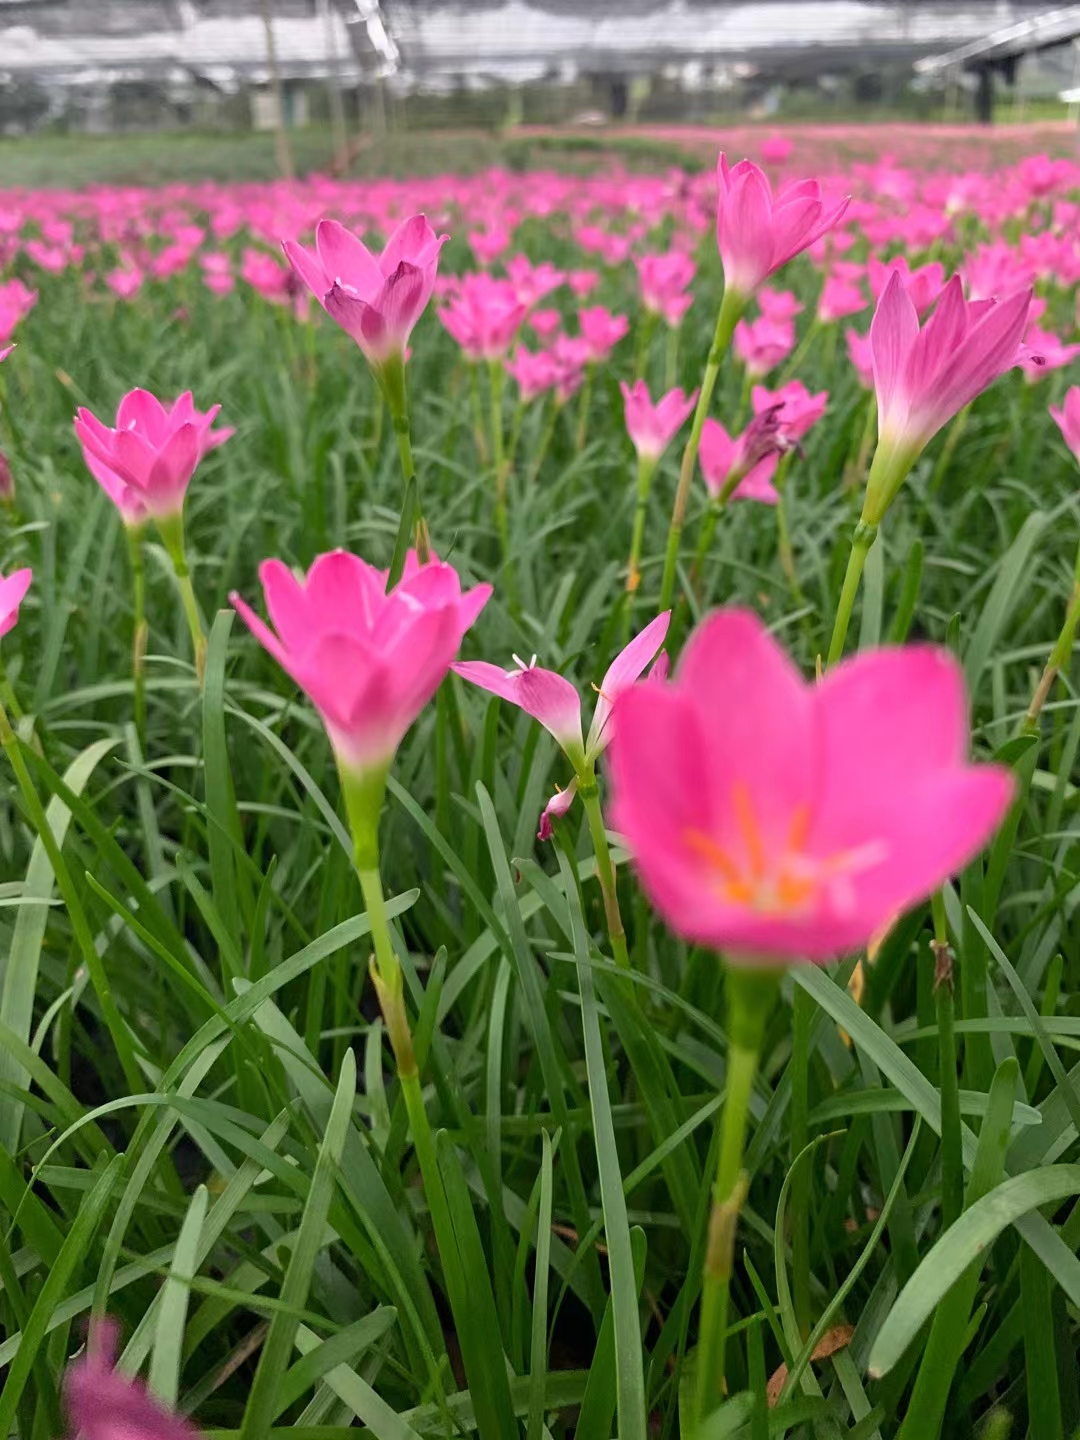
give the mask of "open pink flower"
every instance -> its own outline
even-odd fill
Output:
[[[1080,464],[1080,387],[1072,386],[1066,393],[1061,407],[1049,406],[1049,413],[1059,428],[1066,444]]]
[[[168,410],[150,392],[137,388],[125,395],[118,408],[115,428],[106,426],[84,407],[79,408],[74,425],[88,468],[120,510],[126,524],[139,523],[148,516],[160,521],[180,514],[187,488],[200,459],[235,433],[230,427],[216,431],[210,429],[221,408],[217,404],[205,413],[195,410],[191,392],[184,392]]]
[[[512,357],[505,361],[505,369],[518,384],[521,402],[528,404],[555,386],[560,378],[560,367],[548,352],[532,352],[520,345]]]
[[[790,321],[803,310],[803,306],[792,291],[776,291],[764,286],[757,294],[757,302],[762,315],[776,322]]]
[[[873,352],[870,334],[861,334],[852,328],[845,330],[845,339],[849,358],[856,372],[860,385],[865,389],[869,390],[874,388]]]
[[[633,853],[646,891],[668,923],[686,938],[722,950],[737,964],[822,960],[864,946],[883,924],[926,897],[982,848],[1001,821],[1013,795],[1013,779],[1004,767],[969,765],[967,705],[961,671],[947,652],[927,647],[866,652],[834,668],[819,684],[806,683],[755,615],[735,608],[708,617],[690,638],[671,685],[634,687],[616,701],[611,762],[614,825]]]
[[[960,277],[951,278],[930,317],[920,330],[917,310],[899,273],[893,273],[877,307],[870,333],[878,408],[879,443],[869,483],[863,517],[867,523],[878,523],[911,465],[938,430],[996,379],[1019,362],[1031,295],[1027,289],[1000,301],[965,301]]]
[[[714,500],[749,499],[768,504],[777,504],[780,497],[772,482],[780,454],[795,443],[784,434],[780,421],[783,405],[778,403],[757,414],[740,436],[732,438],[720,422],[710,417],[705,421],[702,429],[699,456],[703,477],[710,495]]]
[[[776,321],[764,315],[753,321],[740,320],[735,328],[733,340],[734,350],[746,369],[748,376],[754,379],[762,378],[778,366],[789,356],[795,345],[795,329],[790,321]]]
[[[799,442],[822,417],[828,404],[828,392],[824,391],[811,394],[801,380],[794,379],[773,392],[763,386],[755,384],[751,393],[752,408],[755,415],[762,415],[776,406],[782,406],[778,418],[780,426],[788,442]]]
[[[424,566],[410,550],[400,582],[386,594],[387,573],[342,549],[318,556],[303,580],[278,559],[264,560],[259,570],[272,631],[235,592],[229,598],[258,640],[311,699],[321,715],[341,766],[356,772],[385,771],[406,732],[438,688],[464,637],[493,591],[486,583],[463,593],[455,568],[434,558]]]
[[[550,732],[574,767],[576,778],[566,790],[559,791],[546,808],[541,819],[539,839],[550,838],[550,817],[567,812],[577,790],[577,780],[593,774],[596,760],[610,742],[613,706],[623,691],[635,683],[663,645],[670,620],[670,611],[665,611],[651,622],[614,658],[598,688],[598,698],[587,739],[582,739],[581,702],[577,688],[560,674],[537,666],[535,655],[528,664],[514,656],[517,668],[507,671],[487,662],[459,662],[451,667],[461,677],[523,710]]]
[[[656,462],[693,410],[697,400],[697,391],[687,398],[680,387],[669,391],[654,405],[651,400],[645,380],[637,380],[631,388],[626,382],[620,382],[624,403],[626,428],[640,458]]]
[[[1019,363],[1028,381],[1034,381],[1055,369],[1062,368],[1072,362],[1080,352],[1080,343],[1066,343],[1052,333],[1032,324],[1027,329],[1019,358]]]
[[[829,275],[823,285],[817,308],[817,317],[822,324],[829,324],[865,309],[868,303],[862,289],[856,284],[837,275]]]
[[[896,256],[888,262],[883,262],[871,254],[868,262],[867,273],[871,291],[875,301],[880,299],[894,274],[899,276],[919,316],[923,315],[938,298],[945,286],[945,270],[941,262],[931,262],[912,271],[904,255]]]
[[[19,615],[19,608],[29,588],[32,578],[32,569],[23,568],[13,572],[6,578],[0,575],[0,638],[11,631],[18,621]]]
[[[672,250],[666,254],[634,257],[638,272],[643,305],[646,311],[661,316],[669,327],[674,328],[680,324],[691,304],[693,298],[688,289],[695,275],[696,267],[692,257],[679,250]]]
[[[509,281],[493,278],[484,271],[463,277],[456,293],[445,307],[439,311],[439,319],[457,342],[470,362],[490,361],[502,358],[508,351],[527,313],[526,307],[518,298],[514,287]]]
[[[626,316],[612,314],[603,305],[580,310],[578,319],[581,336],[588,346],[588,356],[590,363],[601,363],[607,360],[613,348],[628,333],[629,323]]]
[[[117,1325],[111,1320],[92,1322],[85,1352],[69,1366],[64,1379],[63,1396],[71,1427],[71,1435],[87,1440],[197,1440],[201,1433],[183,1416],[163,1406],[149,1394],[143,1382],[116,1369]]]
[[[371,365],[377,369],[391,359],[403,359],[411,331],[426,307],[435,286],[440,249],[448,236],[437,236],[423,215],[417,214],[404,221],[390,237],[381,255],[373,255],[357,236],[336,221],[324,219],[317,226],[313,251],[292,240],[283,241],[283,249],[294,268],[321,304],[358,345]]]
[[[717,172],[719,199],[717,214],[717,241],[727,288],[748,301],[767,279],[837,224],[847,208],[847,199],[827,209],[817,180],[802,181],[774,197],[769,180],[759,166],[745,159],[730,168],[725,154],[720,154]]]

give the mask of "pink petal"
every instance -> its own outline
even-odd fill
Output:
[[[587,751],[590,756],[597,754],[610,742],[609,721],[614,701],[621,692],[636,681],[654,658],[665,641],[670,621],[670,611],[665,611],[648,624],[615,658],[603,677],[588,739]]]
[[[348,288],[358,299],[370,301],[377,295],[382,286],[384,277],[378,262],[357,236],[336,221],[323,219],[316,228],[316,251],[319,262],[329,282]]]
[[[576,688],[563,677],[554,672],[536,667],[507,674],[495,666],[484,662],[462,662],[451,667],[463,678],[516,705],[543,725],[572,759],[580,759],[583,749],[581,730],[580,699]]]
[[[170,430],[169,417],[158,399],[145,389],[136,388],[124,396],[118,408],[116,430],[121,431],[134,430],[156,448],[163,443]]]
[[[564,816],[571,807],[577,792],[577,781],[576,776],[565,789],[557,791],[547,803],[540,817],[537,838],[543,842],[552,839],[552,819]]]
[[[286,240],[282,242],[283,251],[296,272],[315,296],[320,305],[324,304],[326,295],[332,287],[334,281],[327,276],[318,258],[316,253],[294,241]]]
[[[879,409],[879,427],[883,428],[897,406],[897,418],[901,424],[906,414],[908,396],[902,388],[909,355],[919,333],[918,316],[900,275],[894,271],[877,306],[870,330],[874,377]]]

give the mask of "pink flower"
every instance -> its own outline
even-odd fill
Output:
[[[885,264],[871,254],[868,262],[867,273],[872,294],[876,302],[880,299],[894,274],[898,274],[919,316],[925,313],[942,292],[945,284],[944,266],[939,262],[933,262],[912,271],[906,258],[900,254]]]
[[[978,852],[1000,823],[1013,795],[1013,779],[1004,767],[969,765],[967,707],[960,668],[946,652],[926,647],[867,652],[831,670],[820,683],[806,683],[754,614],[733,608],[707,618],[690,638],[672,685],[634,687],[617,699],[611,761],[614,824],[634,856],[646,891],[668,923],[686,938],[727,952],[735,964],[824,959],[864,946],[883,924],[920,901]]]
[[[762,158],[768,164],[783,164],[790,156],[792,149],[792,142],[789,138],[779,135],[773,135],[766,138],[761,147]]]
[[[182,1416],[164,1407],[149,1394],[143,1382],[116,1370],[117,1326],[113,1320],[92,1321],[85,1353],[69,1366],[64,1379],[63,1396],[71,1427],[71,1435],[87,1440],[199,1440],[200,1432]]]
[[[607,360],[613,348],[628,333],[629,321],[625,316],[612,314],[602,305],[581,310],[578,317],[581,335],[589,348],[589,362],[601,363]]]
[[[817,309],[817,317],[824,324],[828,324],[865,309],[868,303],[862,290],[856,285],[836,275],[830,275],[824,282]]]
[[[380,256],[373,255],[358,237],[337,222],[324,219],[317,225],[314,251],[291,240],[283,241],[283,248],[292,265],[326,311],[352,337],[376,371],[391,359],[403,360],[409,337],[432,295],[436,278],[440,251],[448,236],[437,236],[422,214],[406,219],[392,234]]]
[[[555,387],[557,400],[564,405],[581,386],[584,380],[586,366],[589,362],[589,350],[587,342],[581,337],[572,337],[562,334],[557,336],[550,353],[557,370]]]
[[[576,686],[557,673],[537,666],[534,655],[528,665],[515,655],[516,668],[508,671],[487,662],[459,662],[451,667],[461,677],[523,710],[550,732],[573,765],[577,779],[592,777],[597,759],[610,743],[613,708],[619,696],[635,683],[663,645],[670,619],[670,611],[665,611],[651,622],[613,659],[598,689],[598,698],[587,739],[582,739],[581,701]],[[568,789],[559,792],[543,811],[539,839],[550,838],[550,816],[566,813],[577,789],[576,779]]]
[[[1049,413],[1059,428],[1066,444],[1080,464],[1080,387],[1072,386],[1066,393],[1061,407],[1049,406]]]
[[[438,314],[444,326],[459,344],[470,362],[499,360],[507,353],[526,314],[526,308],[519,300],[511,283],[481,272],[463,277],[455,295]]]
[[[871,338],[869,334],[863,335],[849,327],[845,332],[845,337],[849,358],[856,371],[861,386],[868,390],[874,388],[873,354]]]
[[[638,379],[632,387],[620,381],[624,402],[626,428],[639,457],[648,461],[657,462],[672,439],[693,411],[697,398],[697,391],[687,398],[681,388],[672,389],[653,406],[645,381]]]
[[[711,498],[725,502],[729,499],[751,499],[767,504],[777,504],[780,497],[772,483],[780,453],[792,445],[780,427],[779,416],[784,408],[782,404],[775,404],[754,418],[740,437],[732,438],[720,422],[710,417],[704,423],[701,435],[699,456],[703,477]]]
[[[638,272],[643,304],[646,311],[660,315],[671,328],[678,327],[692,302],[692,295],[687,292],[697,269],[691,257],[678,250],[673,250],[664,255],[647,255],[634,258]]]
[[[491,585],[479,585],[463,594],[456,569],[434,558],[424,566],[410,550],[400,582],[386,594],[387,574],[347,551],[337,550],[318,556],[302,581],[279,559],[264,560],[259,572],[272,631],[235,592],[229,598],[257,639],[311,699],[322,719],[340,764],[350,772],[384,772],[408,729],[440,685],[464,637],[492,593]]]
[[[753,321],[740,320],[735,328],[733,342],[735,351],[751,378],[762,378],[782,363],[792,352],[795,342],[795,330],[791,321],[775,321],[764,315]]]
[[[28,289],[19,278],[14,278],[0,285],[0,343],[9,339],[18,324],[37,303],[38,291]]]
[[[746,159],[729,168],[725,154],[720,154],[717,173],[719,196],[717,215],[717,243],[724,270],[726,287],[746,300],[756,293],[765,280],[838,223],[847,208],[847,199],[826,210],[817,180],[803,181],[774,196],[767,175],[754,163]]]
[[[879,443],[869,481],[863,520],[877,524],[914,460],[938,430],[1003,373],[1017,364],[1032,292],[1023,290],[998,303],[991,301],[966,302],[959,276],[951,278],[927,323],[920,329],[916,308],[899,273],[893,274],[877,307],[870,333],[878,407]]]
[[[578,298],[585,298],[599,283],[600,277],[597,271],[585,269],[571,271],[567,277],[567,282],[573,294]]]
[[[559,311],[553,308],[535,310],[529,315],[527,323],[540,340],[546,340],[558,330],[562,323],[562,317]]]
[[[121,511],[126,524],[137,524],[149,516],[159,521],[180,514],[187,487],[201,458],[233,435],[231,427],[212,432],[211,427],[221,408],[218,404],[203,414],[194,408],[191,392],[184,392],[168,411],[150,392],[137,388],[125,395],[118,408],[115,429],[105,425],[85,407],[80,407],[74,425],[88,468]]]
[[[517,382],[522,403],[528,404],[556,385],[560,376],[560,368],[552,356],[546,352],[533,353],[520,345],[512,358],[506,360],[505,369]]]
[[[762,415],[776,406],[780,406],[779,417],[780,426],[788,442],[799,442],[823,415],[828,403],[828,391],[810,394],[801,380],[794,379],[774,392],[761,385],[754,385],[751,396],[754,415]]]
[[[777,323],[791,320],[805,308],[791,291],[776,291],[765,286],[757,294],[757,302],[762,315]]]
[[[0,638],[9,633],[18,621],[20,604],[25,597],[32,579],[32,570],[27,567],[13,572],[6,579],[0,574]]]
[[[1019,364],[1030,382],[1053,370],[1067,366],[1080,352],[1080,343],[1065,344],[1055,334],[1029,324],[1019,358]]]
[[[132,298],[141,288],[146,277],[140,268],[131,266],[122,266],[113,269],[104,276],[105,282],[117,297],[124,300]]]
[[[512,257],[506,264],[506,271],[518,302],[529,309],[562,285],[567,277],[547,260],[534,266],[527,256],[519,254]]]

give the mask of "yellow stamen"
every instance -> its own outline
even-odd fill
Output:
[[[748,787],[743,781],[736,781],[732,790],[732,797],[737,823],[746,848],[752,876],[756,880],[763,878],[766,873],[766,859],[765,848]]]

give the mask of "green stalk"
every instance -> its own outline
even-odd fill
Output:
[[[470,397],[473,419],[474,436],[478,454],[481,463],[486,465],[488,458],[487,442],[484,431],[478,366],[475,362],[468,365],[469,377]]]
[[[426,565],[429,558],[429,538],[412,451],[404,365],[403,357],[395,356],[386,361],[378,372],[378,378],[390,412],[398,448],[404,487],[408,489],[410,480],[415,482],[416,506],[415,545],[419,562]]]
[[[675,326],[668,329],[665,350],[665,392],[670,391],[676,385],[678,366],[679,334],[679,328]]]
[[[601,888],[609,937],[616,963],[622,968],[629,968],[630,963],[625,933],[618,900],[615,867],[611,857],[599,799],[597,782],[594,773],[583,778],[579,783],[578,793],[583,802],[597,863],[597,873]]]
[[[640,455],[638,461],[636,501],[625,591],[632,597],[640,582],[639,566],[643,542],[649,495],[657,461],[650,456]],[[629,621],[629,605],[626,612]]]
[[[0,703],[7,707],[17,722],[23,718],[23,712],[17,698],[2,658],[0,656]]]
[[[843,477],[843,489],[854,490],[862,483],[873,443],[877,418],[876,397],[872,392],[869,397],[864,425],[856,451],[846,464]]]
[[[700,389],[690,435],[684,450],[670,527],[658,610],[663,611],[670,608],[674,587],[679,548],[704,422],[707,416],[720,367],[736,325],[746,306],[746,300],[735,291],[726,290],[719,311],[714,335]]]
[[[657,313],[651,310],[646,310],[643,315],[638,336],[638,348],[635,369],[635,379],[643,379],[645,375],[650,347],[657,320]]]
[[[939,1087],[941,1099],[942,1230],[949,1228],[962,1212],[964,1183],[961,1122],[954,1015],[953,959],[948,942],[946,916],[942,892],[937,890],[931,899],[935,935],[932,944],[935,961],[934,989],[939,1033]]]
[[[799,367],[815,341],[822,327],[822,321],[815,315],[807,329],[802,341],[798,345],[781,372],[776,384],[777,389],[782,388],[797,372]]]
[[[534,454],[533,461],[527,477],[527,483],[531,484],[536,480],[545,457],[554,437],[562,407],[556,398],[553,403],[538,446]]]
[[[1078,550],[1074,571],[1074,582],[1062,629],[1052,650],[1025,716],[1025,728],[1032,731],[1037,729],[1041,711],[1061,670],[1067,667],[1071,658],[1077,627],[1080,622],[1080,550]]]
[[[581,391],[575,439],[575,451],[580,452],[584,445],[587,428],[594,377],[595,366],[591,361],[586,367],[584,382]]]
[[[82,958],[101,1007],[103,1017],[121,1064],[130,1094],[140,1093],[144,1086],[129,1033],[117,1007],[79,895],[22,755],[20,743],[9,722],[6,710],[0,704],[0,742],[12,766],[31,824],[41,841],[50,862],[58,889],[64,902]]]
[[[507,472],[504,454],[502,402],[504,371],[500,360],[489,361],[490,401],[490,426],[495,478],[495,512],[504,566],[508,566],[510,557],[510,541],[507,502]]]
[[[182,605],[192,640],[195,669],[200,691],[205,683],[206,639],[195,596],[186,555],[182,511],[174,515],[156,519],[158,530],[171,561],[178,584]]]
[[[146,741],[145,656],[147,640],[147,623],[145,617],[145,570],[143,548],[143,531],[141,525],[125,526],[128,546],[133,588],[133,648],[132,661],[134,720],[140,749],[145,755]]]
[[[809,1142],[808,1111],[809,1034],[815,1009],[814,999],[797,984],[794,988],[791,1065],[792,1083],[789,1117],[791,1160],[793,1164]],[[793,1287],[793,1300],[799,1333],[805,1341],[812,1324],[811,1309],[809,1247],[810,1184],[811,1166],[803,1164],[794,1168],[791,1179],[791,1200],[790,1204]]]
[[[878,526],[860,520],[854,529],[848,563],[834,624],[827,662],[831,666],[842,657],[855,599],[857,595],[867,555],[877,535]]]
[[[705,1420],[722,1403],[729,1299],[737,1224],[750,1182],[742,1167],[751,1093],[767,1023],[778,988],[778,972],[752,968],[730,968],[726,971],[728,1015],[728,1044],[725,1098],[720,1120],[720,1142],[704,1268],[695,1375],[695,1426]]]
[[[949,468],[952,457],[967,425],[972,406],[971,401],[956,414],[951,424],[928,487],[928,493],[932,495],[937,493]]]

